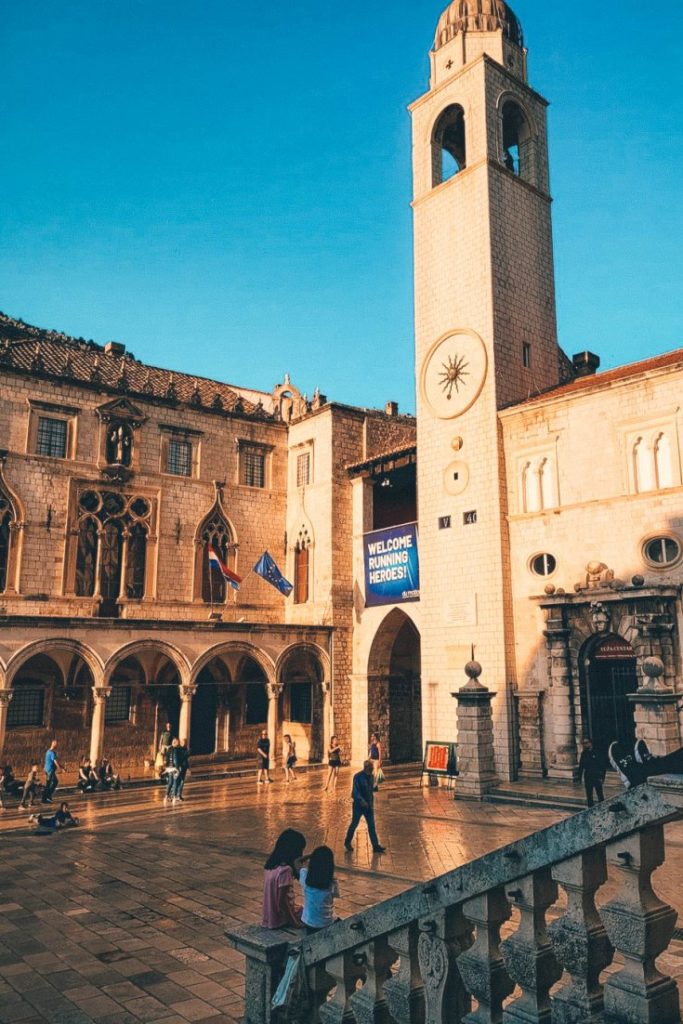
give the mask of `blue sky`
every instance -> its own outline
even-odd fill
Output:
[[[24,320],[102,341],[118,339],[144,361],[269,390],[289,370],[294,383],[310,394],[316,385],[335,400],[375,406],[396,398],[404,409],[413,411],[410,123],[404,107],[426,89],[432,33],[443,5],[439,0],[349,0],[342,5],[211,0],[0,0],[0,115],[5,143],[0,168],[0,309]],[[591,347],[609,367],[683,345],[681,281],[683,114],[680,84],[683,3],[665,4],[654,19],[638,0],[588,5],[521,0],[515,5],[530,47],[530,83],[550,99],[551,158],[560,341],[569,353]]]

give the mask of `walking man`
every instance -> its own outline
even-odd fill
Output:
[[[382,853],[386,849],[380,844],[376,831],[374,813],[374,793],[373,764],[371,760],[365,760],[362,771],[355,774],[353,780],[352,799],[353,803],[352,820],[346,835],[344,846],[347,851],[353,851],[352,841],[361,818],[365,818],[372,847],[374,853]]]
[[[594,805],[594,792],[598,802],[604,802],[603,784],[606,768],[604,761],[594,749],[591,739],[586,738],[583,743],[583,750],[579,761],[578,772],[578,782],[584,781],[587,804],[588,808]]]
[[[52,797],[58,786],[59,780],[57,774],[57,769],[63,770],[63,766],[59,763],[56,752],[57,744],[57,740],[53,740],[45,755],[44,768],[46,780],[42,798],[42,803],[52,803]]]

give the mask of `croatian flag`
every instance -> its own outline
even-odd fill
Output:
[[[230,570],[224,563],[219,556],[215,548],[211,546],[208,553],[210,567],[220,572],[224,579],[234,590],[239,591],[242,578]]]
[[[277,589],[286,597],[290,595],[293,589],[293,585],[287,580],[284,577],[270,554],[266,550],[252,570]]]

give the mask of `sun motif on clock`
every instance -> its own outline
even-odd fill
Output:
[[[423,361],[420,379],[420,388],[423,399],[430,410],[437,418],[449,420],[460,416],[475,403],[481,392],[487,376],[488,360],[486,347],[481,337],[474,331],[467,329],[455,329],[446,333],[434,343]]]
[[[460,388],[465,387],[467,383],[466,379],[470,374],[467,368],[470,365],[463,355],[459,357],[457,353],[453,356],[449,356],[447,362],[442,363],[443,370],[439,376],[440,383],[443,391],[449,401],[452,399],[454,389],[457,395],[460,393]]]

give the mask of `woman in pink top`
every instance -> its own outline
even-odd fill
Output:
[[[301,918],[302,908],[296,904],[293,882],[298,873],[306,843],[305,837],[299,832],[288,828],[280,835],[270,856],[265,864],[263,915],[262,925],[267,928],[302,927]]]

